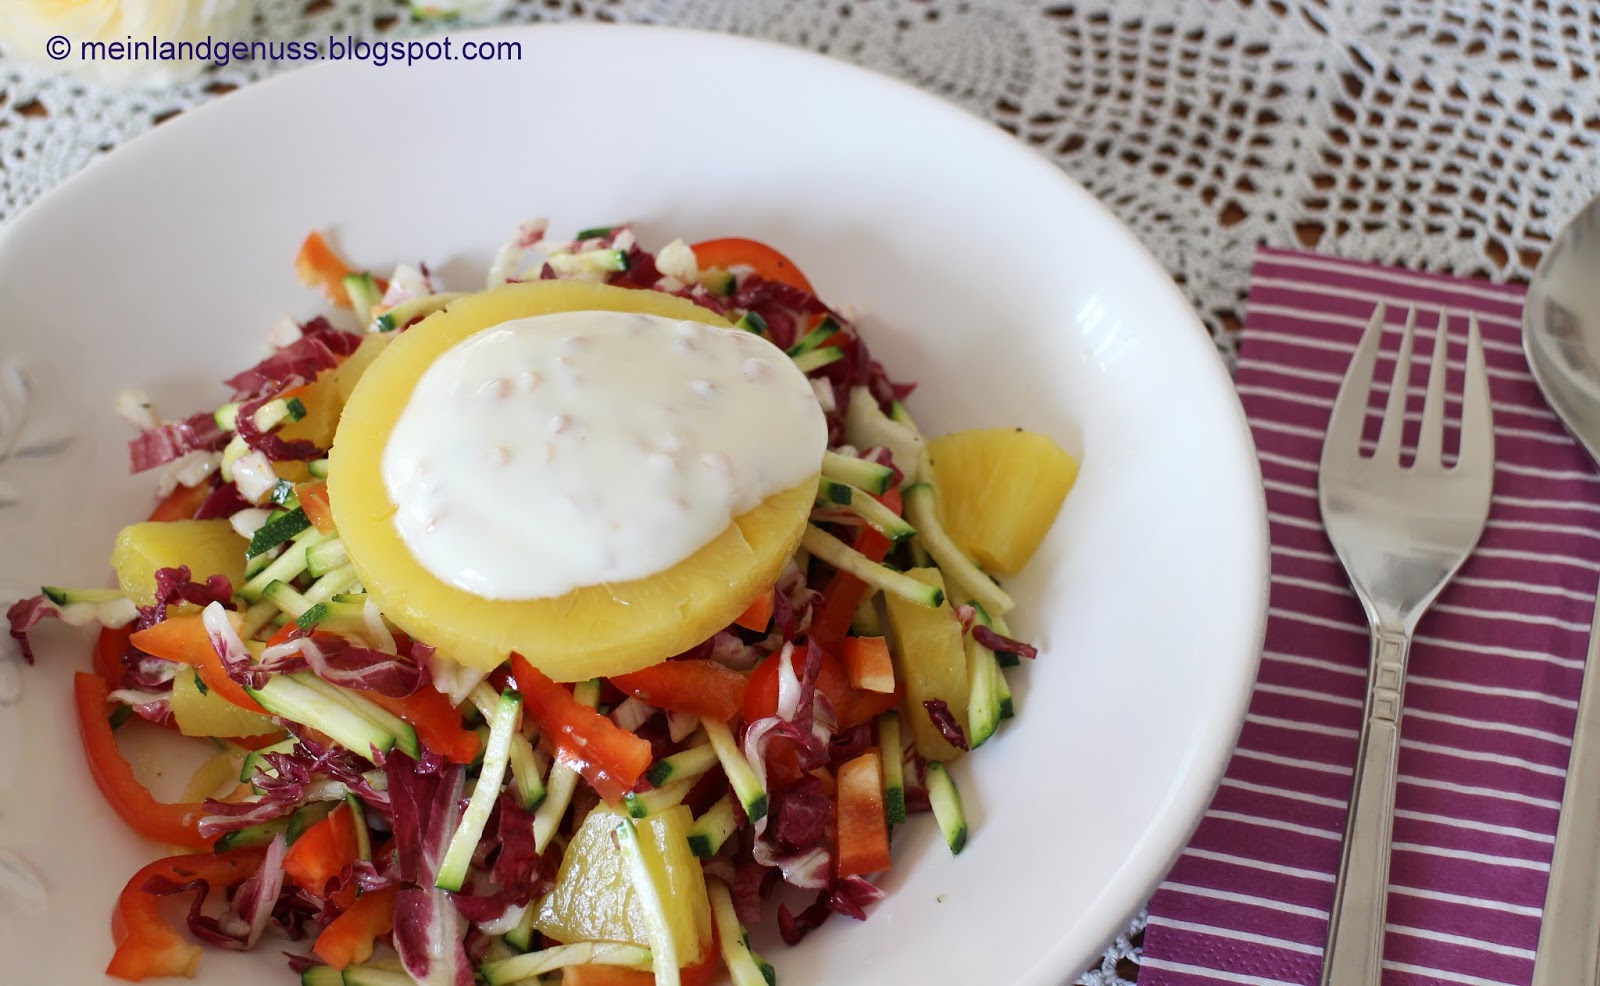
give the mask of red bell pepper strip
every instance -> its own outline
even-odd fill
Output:
[[[309,287],[321,289],[329,301],[337,307],[350,308],[352,304],[343,283],[343,278],[353,272],[348,264],[331,249],[319,232],[311,231],[303,242],[294,263],[297,275],[303,284]]]
[[[213,490],[209,485],[186,486],[179,484],[157,505],[147,519],[162,522],[191,519]]]
[[[131,641],[134,646],[148,654],[194,667],[207,687],[232,704],[257,714],[266,714],[265,710],[238,684],[229,676],[211,641],[200,614],[192,613],[174,616],[132,634]]]
[[[775,608],[776,586],[756,598],[734,622],[739,626],[757,632],[764,632],[771,622]]]
[[[884,802],[882,763],[879,751],[873,747],[838,768],[836,782],[836,828],[838,847],[836,873],[839,878],[882,872],[890,868],[888,828]]]
[[[328,493],[326,481],[316,481],[296,486],[295,494],[306,517],[321,534],[334,534],[335,528]]]
[[[412,694],[403,698],[392,698],[376,692],[362,692],[363,696],[412,725],[416,730],[421,744],[457,764],[471,764],[477,757],[481,748],[481,736],[463,726],[460,712],[450,703],[449,698],[429,685],[424,685]]]
[[[866,637],[847,637],[841,641],[840,650],[851,686],[859,690],[883,693],[889,693],[895,691],[896,679],[893,665],[886,639],[882,636]]]
[[[128,648],[132,631],[131,626],[120,628],[103,628],[98,635],[93,656],[93,669],[107,684],[109,690],[114,690],[119,687],[124,668],[122,659]]]
[[[214,891],[242,882],[257,870],[266,851],[261,847],[212,854],[179,855],[156,860],[137,872],[122,891],[112,915],[112,929],[115,950],[105,974],[132,981],[161,976],[194,976],[202,949],[177,933],[162,916],[160,898],[143,889],[151,879],[162,878],[180,884],[199,879],[207,880]]]
[[[605,801],[614,803],[635,786],[653,759],[650,743],[638,735],[620,728],[608,718],[576,700],[568,689],[556,683],[536,668],[522,655],[513,652],[511,659],[514,679],[523,700],[524,713],[540,728],[542,739],[552,747],[558,760],[579,772]]]
[[[842,664],[827,651],[823,650],[816,685],[817,691],[826,697],[832,706],[840,729],[847,729],[871,720],[883,712],[899,705],[899,690],[889,693],[863,691],[852,688]],[[741,711],[746,722],[773,715],[776,711],[778,698],[779,654],[773,654],[757,665],[750,675]],[[803,657],[798,650],[794,656],[797,674]]]
[[[846,572],[837,571],[824,592],[808,631],[809,637],[829,652],[836,653],[869,589],[865,582]],[[856,534],[853,547],[872,561],[881,562],[887,554],[892,542],[873,528],[863,525]],[[876,498],[898,515],[902,510],[902,497],[897,489]]]
[[[662,709],[711,718],[719,722],[726,722],[739,712],[747,682],[747,676],[707,658],[668,661],[630,673],[612,676],[609,680],[620,690]]]
[[[290,847],[284,859],[284,873],[299,887],[319,897],[325,895],[328,882],[338,876],[343,868],[355,860],[358,850],[354,816],[348,805],[341,804],[324,818],[307,829]]]
[[[764,279],[782,283],[814,295],[815,289],[793,261],[777,250],[761,242],[744,238],[730,237],[699,242],[690,246],[701,269],[729,269],[736,266],[747,266]]]
[[[312,951],[331,967],[342,970],[350,965],[363,963],[373,955],[375,939],[393,930],[395,899],[400,888],[392,886],[363,894],[355,899],[346,910],[326,926],[313,944]]]
[[[134,831],[151,840],[201,851],[211,849],[211,842],[200,836],[198,822],[205,812],[199,803],[159,803],[138,779],[117,746],[107,715],[106,705],[110,689],[99,675],[79,671],[74,677],[74,698],[80,735],[92,777],[107,802]]]

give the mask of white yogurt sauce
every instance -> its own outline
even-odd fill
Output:
[[[647,577],[672,567],[720,534],[734,517],[817,473],[827,442],[826,422],[810,383],[779,348],[751,333],[643,314],[589,311],[556,313],[510,321],[477,333],[445,352],[424,372],[383,451],[382,470],[397,530],[417,562],[441,580],[488,599],[554,598],[575,588]]]

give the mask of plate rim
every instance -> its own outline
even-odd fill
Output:
[[[1114,940],[1155,891],[1203,819],[1236,746],[1256,680],[1266,631],[1270,576],[1270,541],[1265,496],[1253,434],[1231,377],[1202,321],[1165,269],[1135,232],[1068,172],[1041,152],[964,106],[880,70],[780,41],[706,29],[657,24],[566,21],[491,26],[447,31],[450,36],[477,39],[555,33],[605,36],[623,33],[660,36],[670,43],[685,37],[707,45],[758,49],[801,66],[804,71],[847,77],[850,85],[885,86],[917,101],[982,140],[1006,146],[1011,154],[1048,176],[1082,208],[1097,214],[1159,279],[1163,293],[1184,318],[1162,341],[1190,346],[1196,353],[1179,355],[1229,411],[1228,450],[1236,458],[1229,470],[1250,500],[1239,512],[1253,521],[1248,543],[1238,545],[1242,554],[1254,557],[1253,584],[1240,587],[1241,614],[1246,604],[1253,619],[1242,635],[1251,645],[1235,662],[1237,677],[1228,708],[1215,710],[1211,720],[1232,725],[1208,750],[1197,750],[1166,792],[1169,807],[1151,821],[1112,881],[1095,897],[1084,918],[1103,912],[1105,930],[1097,949]],[[324,60],[268,76],[191,108],[123,142],[57,183],[0,226],[0,252],[26,240],[32,228],[47,226],[55,210],[67,208],[80,187],[101,180],[112,166],[164,141],[229,114],[248,112],[248,103],[296,85],[314,85],[319,78],[372,70],[361,62]],[[1063,929],[1030,969],[1046,977],[1077,975],[1080,960],[1093,961],[1094,953],[1079,955]],[[1162,827],[1160,819],[1185,818],[1184,826]]]

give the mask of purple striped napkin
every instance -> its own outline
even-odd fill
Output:
[[[1253,270],[1237,383],[1259,451],[1271,523],[1272,587],[1263,661],[1237,752],[1198,830],[1152,901],[1139,981],[1142,986],[1314,984],[1318,981],[1359,728],[1368,654],[1366,621],[1322,528],[1316,497],[1317,465],[1330,411],[1349,358],[1377,301],[1397,329],[1411,303],[1419,306],[1418,355],[1425,358],[1439,309],[1445,309],[1458,331],[1452,362],[1459,378],[1463,319],[1475,313],[1485,339],[1495,419],[1497,468],[1491,518],[1477,550],[1418,627],[1405,698],[1383,981],[1386,985],[1461,984],[1528,986],[1600,566],[1600,478],[1541,398],[1520,351],[1521,290],[1285,251],[1262,250]]]

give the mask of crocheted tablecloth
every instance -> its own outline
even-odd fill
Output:
[[[897,76],[979,114],[1049,155],[1131,226],[1183,287],[1229,360],[1255,246],[1303,247],[1351,258],[1502,281],[1526,279],[1553,233],[1600,185],[1600,22],[1588,4],[1477,0],[541,0],[501,0],[490,24],[581,19],[680,25],[759,37],[815,50]],[[36,73],[13,59],[0,59],[0,222],[122,141],[189,107],[291,65],[242,61],[166,88],[110,88]],[[442,27],[413,20],[399,0],[256,0],[251,36],[271,40],[420,35]],[[1123,985],[1136,975],[1138,920],[1078,982],[1091,986]]]

